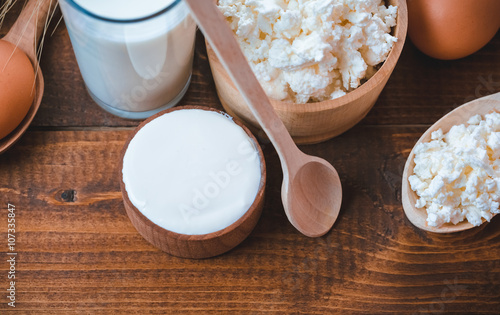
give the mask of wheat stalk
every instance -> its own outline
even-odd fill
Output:
[[[44,26],[39,45],[37,51],[36,49],[37,60],[40,60],[43,48],[45,42],[45,38],[47,34],[49,24],[50,24],[53,18],[58,6],[58,2],[57,4],[53,6],[53,8],[52,12],[49,12],[45,21],[44,22]],[[54,33],[62,19],[62,15],[60,19],[57,23],[51,35]],[[38,73],[39,69],[39,63],[37,67],[35,70],[35,77]],[[50,0],[51,4],[55,1],[56,2],[59,0]],[[35,83],[34,81],[33,88],[34,89],[35,87]],[[37,44],[35,41],[35,48]],[[12,0],[15,1],[17,0]]]
[[[17,0],[0,0],[0,29],[2,25],[5,17],[10,9],[13,7]]]
[[[43,30],[41,36],[40,44],[36,50],[36,59],[40,60],[46,36],[47,36],[48,27],[52,20],[58,7],[58,3],[52,6],[53,3],[58,1],[56,0],[46,0],[50,2],[52,10],[47,16],[44,22],[43,20],[44,25]],[[8,12],[15,4],[17,0],[0,0],[0,29]],[[38,11],[44,0],[39,0],[35,8],[31,14],[31,19],[38,14],[37,10]],[[62,15],[51,34],[52,36],[62,20]],[[39,63],[35,63],[37,64],[35,71],[35,77],[37,76],[39,69]],[[36,84],[36,80],[33,81],[32,91],[35,90]],[[14,53],[13,51],[8,60],[10,59]],[[37,47],[37,41],[33,44]],[[23,33],[27,30],[25,26]],[[8,62],[7,60],[5,66],[7,66]],[[22,38],[20,36],[19,40]]]

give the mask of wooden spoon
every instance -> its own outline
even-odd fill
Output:
[[[322,159],[304,154],[296,146],[284,125],[275,112],[259,83],[255,77],[231,31],[227,25],[225,19],[213,2],[208,0],[186,0],[196,21],[219,58],[246,101],[253,114],[275,147],[280,158],[283,170],[282,200],[287,217],[294,227],[306,236],[315,237],[322,236],[330,230],[337,218],[340,210],[342,195],[341,183],[337,172],[331,164]]]
[[[24,119],[17,128],[4,138],[0,140],[0,153],[2,153],[11,147],[24,133],[32,121],[40,106],[44,89],[44,79],[37,60],[36,48],[40,37],[43,32],[47,21],[48,15],[57,4],[57,0],[30,0],[23,10],[13,26],[6,36],[0,40],[7,41],[15,45],[27,55],[33,66],[36,74],[35,89],[35,95],[33,103]]]
[[[405,213],[410,222],[419,228],[428,231],[438,233],[450,233],[462,231],[473,228],[472,224],[466,221],[461,222],[455,225],[448,223],[438,228],[434,227],[428,226],[426,221],[427,217],[427,213],[425,209],[419,209],[415,207],[418,196],[411,188],[408,180],[409,176],[414,175],[413,170],[415,166],[414,159],[415,154],[413,148],[406,162],[403,174],[402,183],[402,202]],[[492,95],[481,98],[465,104],[455,109],[440,119],[425,132],[417,142],[415,146],[422,142],[429,142],[431,139],[431,133],[441,128],[444,133],[448,132],[454,125],[466,124],[470,117],[478,114],[484,117],[484,115],[494,111],[500,112],[500,92]]]

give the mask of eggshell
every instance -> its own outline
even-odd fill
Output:
[[[26,115],[33,102],[35,92],[34,88],[35,76],[34,70],[32,65],[26,54],[14,45],[6,41],[0,40],[0,139],[5,137],[19,125]]]
[[[457,59],[467,56],[479,50],[492,39],[500,27],[500,0],[408,0],[408,6],[409,20],[408,33],[415,46],[428,55],[434,58],[446,60]]]

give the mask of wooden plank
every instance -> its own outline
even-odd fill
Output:
[[[444,115],[458,106],[480,97],[492,94],[500,91],[500,33],[498,33],[491,42],[478,52],[468,57],[459,60],[443,61],[433,59],[418,51],[408,37],[399,61],[389,81],[381,95],[377,103],[367,117],[362,123],[377,125],[393,125],[432,124]]]
[[[423,124],[430,125],[455,107],[473,99],[500,91],[500,32],[490,43],[474,55],[456,61],[441,61],[430,58],[419,52],[408,39],[397,66],[379,100],[372,110],[361,124],[372,125],[394,125]],[[41,108],[34,121],[33,127],[48,126],[56,127],[65,126],[136,126],[138,122],[118,118],[101,110],[88,96],[78,68],[64,22],[60,23],[53,35],[46,38],[41,64],[46,80],[46,89]],[[202,35],[198,33],[196,45],[192,85],[180,105],[207,105],[212,107],[221,108],[212,78]],[[9,14],[0,34],[5,34],[12,23],[18,11],[20,2]],[[49,29],[52,33],[61,13],[57,13]]]
[[[135,231],[124,211],[119,190],[117,165],[122,146],[131,129],[48,131],[28,132],[14,148],[0,157],[0,240],[6,240],[6,203],[15,204],[17,213],[17,310],[40,314],[103,313],[190,313],[196,311],[203,313],[256,314],[261,312],[323,314],[337,311],[347,313],[462,312],[497,313],[500,308],[500,220],[496,217],[491,223],[463,233],[451,235],[435,235],[418,230],[405,219],[400,200],[401,177],[406,155],[425,128],[417,127],[381,127],[359,126],[339,137],[320,145],[302,146],[303,151],[327,158],[339,170],[344,190],[344,202],[339,219],[332,231],[323,238],[313,239],[302,236],[286,221],[280,198],[281,175],[279,161],[271,145],[263,144],[269,172],[266,203],[262,218],[249,238],[231,252],[213,259],[189,260],[172,257],[152,247]],[[6,275],[9,266],[4,261],[0,266],[0,274]],[[0,312],[9,309],[3,296],[0,305]],[[8,284],[5,276],[0,278],[0,288]],[[6,258],[5,247],[1,247],[0,257]]]
[[[13,149],[0,156],[0,243],[0,290],[7,294],[7,202],[16,204],[17,312],[25,314],[184,314],[241,314],[282,313],[315,314],[344,313],[465,313],[498,314],[500,309],[500,220],[497,216],[491,223],[469,231],[452,235],[436,235],[418,230],[409,223],[402,210],[400,193],[403,165],[413,145],[425,128],[453,108],[469,100],[500,90],[500,33],[478,53],[458,61],[437,61],[422,55],[408,40],[398,65],[377,104],[362,123],[342,136],[318,145],[302,146],[303,151],[327,158],[339,170],[344,190],[344,202],[339,219],[330,233],[320,239],[309,239],[296,232],[286,220],[280,201],[281,177],[279,161],[270,144],[263,145],[268,167],[267,200],[262,218],[251,236],[234,250],[222,256],[205,260],[186,260],[170,256],[152,247],[135,231],[124,211],[119,190],[117,166],[121,148],[136,121],[128,121],[107,114],[91,101],[85,90],[63,22],[52,36],[47,37],[41,62],[47,85],[44,101],[31,129]],[[181,104],[204,105],[220,108],[207,60],[202,36],[198,36],[192,85]],[[1,37],[13,22],[23,3],[19,0],[0,31]],[[0,314],[11,310],[5,295],[0,298]],[[51,32],[59,17],[59,13],[50,27]]]
[[[369,125],[387,125],[432,124],[442,116],[456,107],[473,99],[500,91],[500,32],[490,44],[476,54],[460,60],[452,61],[440,61],[429,58],[418,51],[408,39],[397,66],[374,108],[361,123]],[[69,125],[86,126],[134,126],[137,122],[120,119],[104,112],[88,96],[77,67],[65,27],[59,27],[54,36],[48,40],[41,65],[49,83],[41,109],[35,120],[34,126],[65,126]],[[202,35],[198,33],[195,54],[193,80],[189,90],[179,105],[207,105],[212,107],[221,108],[211,74]]]

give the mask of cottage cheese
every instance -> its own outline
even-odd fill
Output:
[[[382,0],[219,0],[219,7],[236,35],[240,45],[254,72],[269,97],[299,103],[303,103],[337,98],[358,87],[364,79],[370,78],[376,71],[376,66],[385,60],[397,39],[390,35],[391,27],[396,25],[397,6],[385,7]]]
[[[466,219],[475,226],[481,225],[483,219],[489,222],[493,215],[499,213],[500,185],[500,113],[492,113],[485,115],[484,121],[479,114],[469,119],[468,126],[462,125],[453,126],[448,133],[444,134],[441,129],[432,133],[432,141],[425,143],[421,143],[415,147],[415,160],[414,175],[409,177],[410,188],[415,191],[420,198],[416,201],[416,208],[426,208],[428,216],[427,220],[428,226],[439,227],[446,223],[456,224]]]

